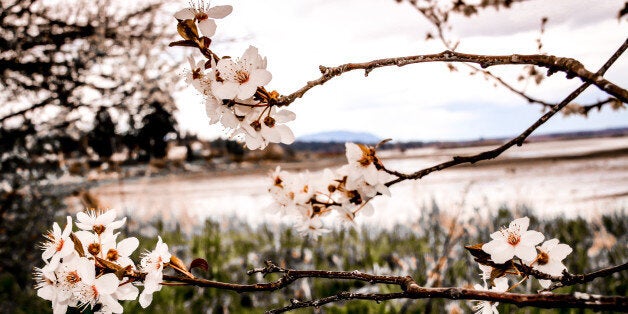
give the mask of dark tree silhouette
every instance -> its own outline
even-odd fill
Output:
[[[167,153],[167,146],[166,135],[172,132],[176,132],[176,122],[171,114],[165,109],[163,104],[157,101],[153,101],[149,106],[154,110],[143,118],[143,126],[139,132],[138,139],[141,149],[144,151],[145,155],[157,158],[164,158]]]
[[[96,114],[95,125],[93,130],[89,134],[89,144],[100,158],[106,160],[110,159],[113,154],[115,143],[114,144],[116,134],[115,129],[115,125],[106,107],[101,107]]]

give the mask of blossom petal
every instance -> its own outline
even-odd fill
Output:
[[[514,250],[514,254],[518,257],[522,259],[523,261],[528,262],[532,261],[536,258],[537,254],[536,248],[533,246],[531,246],[523,244],[518,244]]]
[[[53,302],[53,314],[65,314],[67,311],[68,307],[68,303],[66,302]]]
[[[491,290],[491,291],[504,292],[509,288],[508,282],[508,278],[506,277],[502,277],[494,279],[494,283],[495,285]]]
[[[123,256],[127,256],[127,257],[135,251],[139,245],[139,243],[138,239],[134,237],[130,237],[123,240],[118,243],[117,248],[118,253]]]
[[[530,231],[525,231],[521,236],[521,242],[530,245],[534,246],[540,243],[544,240],[545,236],[541,233],[537,231],[536,231],[528,230]]]
[[[94,224],[99,224],[106,225],[110,224],[115,220],[117,213],[116,209],[111,209],[107,211],[98,216],[95,221]]]
[[[214,20],[212,19],[207,19],[203,20],[198,23],[198,27],[201,32],[203,36],[210,37],[212,37],[215,33],[217,26]]]
[[[259,85],[254,84],[252,81],[247,82],[247,83],[240,85],[237,92],[236,97],[240,99],[247,99],[253,96],[255,93]]]
[[[345,143],[346,152],[346,156],[348,160],[349,163],[354,162],[362,158],[363,153],[362,152],[358,145],[353,143],[349,142]]]
[[[278,127],[271,127],[273,128],[267,127],[263,127],[263,134],[265,139],[270,142],[275,143],[279,143],[281,140],[281,135],[279,131]]]
[[[37,295],[42,298],[49,301],[52,301],[55,296],[56,295],[52,285],[45,285],[37,290]]]
[[[62,238],[67,237],[68,237],[72,230],[72,220],[71,216],[67,216],[66,219],[66,225],[61,235]]]
[[[257,86],[263,86],[268,84],[272,79],[272,75],[268,70],[264,69],[255,69],[250,72],[250,76],[249,81]]]
[[[275,127],[280,131],[281,137],[281,138],[280,142],[286,144],[291,144],[295,141],[295,137],[292,131],[288,126],[284,125],[279,125]]]
[[[238,83],[230,81],[224,81],[216,84],[212,84],[212,91],[215,96],[220,99],[231,99],[235,98],[238,93],[239,85]]]
[[[176,12],[174,15],[175,18],[179,20],[194,19],[195,17],[194,11],[192,9],[188,8],[185,8],[181,10]]]
[[[221,6],[216,6],[211,8],[205,12],[210,18],[219,19],[223,18],[232,13],[233,9],[233,7],[229,5],[223,5]]]
[[[552,258],[556,260],[561,261],[569,255],[573,250],[569,245],[562,243],[564,244],[559,244],[552,250],[550,255],[551,257]]]
[[[60,258],[64,258],[73,253],[74,252],[74,248],[73,243],[69,239],[65,239],[63,245],[62,249],[58,252]]]
[[[549,280],[539,279],[539,282],[542,287],[546,289],[551,285],[551,280]]]
[[[260,68],[258,67],[259,55],[258,50],[257,48],[253,46],[249,46],[245,51],[240,59],[238,63],[243,71],[250,73],[252,69]]]
[[[505,245],[501,246],[497,246],[490,254],[493,261],[498,264],[502,264],[513,258],[515,254],[515,248],[509,245]],[[483,245],[483,250],[487,251],[486,250]]]
[[[110,273],[103,275],[95,280],[95,285],[100,295],[101,294],[109,295],[114,293],[118,287],[119,281],[115,274],[111,273]]]
[[[255,150],[261,147],[262,145],[262,141],[260,138],[253,136],[252,136],[247,133],[247,134],[245,137],[245,143],[248,148],[252,150]]]
[[[76,217],[79,222],[77,222],[77,226],[79,223],[83,224],[87,224],[91,225],[94,223],[94,219],[90,216],[84,212],[79,212]]]
[[[52,257],[56,251],[55,247],[49,246],[42,252],[42,258],[45,262],[46,261]]]
[[[136,300],[139,294],[139,289],[135,286],[131,284],[123,284],[125,285],[120,285],[116,291],[115,296],[116,296],[118,300]]]
[[[153,298],[153,294],[151,293],[145,293],[145,291],[143,291],[140,295],[138,300],[143,309],[144,308],[148,307],[151,303]]]
[[[95,277],[95,270],[94,263],[92,262],[88,259],[82,256],[78,262],[77,268],[77,272],[79,276],[81,279],[85,284],[90,285],[94,283]]]
[[[510,230],[517,228],[522,232],[527,230],[529,226],[530,219],[527,217],[521,217],[523,218],[516,219],[512,221],[509,225],[509,229],[512,229]]]
[[[217,64],[216,65],[216,69],[219,75],[222,79],[231,81],[235,81],[236,72],[240,69],[239,68],[233,60],[229,58],[224,58],[220,60],[219,60]]]
[[[107,227],[109,231],[112,231],[119,228],[123,226],[126,221],[126,217],[123,217],[125,218],[115,221],[114,221],[108,224]]]
[[[548,240],[544,242],[541,246],[541,249],[546,252],[548,252],[552,250],[559,242],[559,240],[555,238],[554,239]]]
[[[54,222],[53,225],[53,234],[55,237],[59,237],[62,233],[60,226],[59,227],[58,223]]]
[[[277,123],[284,123],[292,121],[296,119],[296,114],[293,112],[289,110],[282,110],[273,115]]]
[[[503,239],[505,238],[503,233],[501,231],[497,231],[490,234],[491,239],[495,240],[499,239]]]
[[[233,129],[237,128],[239,121],[237,117],[232,113],[231,112],[227,112],[222,115],[221,122],[225,127]]]

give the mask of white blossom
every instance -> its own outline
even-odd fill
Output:
[[[139,240],[134,237],[130,237],[124,239],[117,243],[116,241],[112,241],[102,245],[102,250],[104,258],[109,261],[114,262],[123,267],[130,266],[134,267],[134,264],[130,256],[137,248],[139,245]]]
[[[164,264],[170,261],[171,255],[168,251],[168,245],[164,243],[160,237],[158,237],[158,241],[154,250],[149,252],[146,252],[141,259],[140,263],[142,271],[146,273],[144,284],[144,289],[140,295],[139,298],[140,305],[145,309],[152,301],[154,291],[155,292],[161,290],[161,283],[163,280],[163,270]]]
[[[81,212],[77,213],[77,218],[78,222],[76,224],[77,227],[83,230],[92,231],[99,235],[104,234],[102,233],[106,232],[112,235],[114,230],[119,228],[123,226],[126,220],[126,217],[120,220],[115,220],[117,214],[115,209],[110,209],[110,210],[99,213],[95,211]]]
[[[480,275],[485,284],[486,284],[486,280],[488,280],[490,279],[493,268],[490,266],[485,265],[481,264],[478,264],[479,267],[481,271]]]
[[[574,250],[568,245],[563,243],[559,243],[559,239],[552,239],[545,242],[539,247],[538,246],[539,253],[535,264],[533,264],[533,268],[537,270],[552,276],[560,276],[567,268],[561,261]],[[546,280],[540,279],[539,282],[544,288],[548,288],[551,284],[551,280]]]
[[[293,112],[286,110],[276,111],[275,107],[271,107],[268,114],[263,118],[259,120],[254,120],[249,123],[242,123],[242,129],[239,133],[243,134],[245,138],[245,142],[247,147],[252,150],[265,148],[270,143],[279,143],[290,144],[294,142],[295,137],[291,129],[286,125],[284,123],[294,120],[296,116]],[[248,115],[256,118],[257,115]]]
[[[216,69],[221,80],[216,80],[212,85],[213,94],[220,99],[236,99],[245,100],[253,96],[259,86],[263,86],[269,83],[272,78],[271,73],[265,69],[266,65],[266,61],[258,53],[257,47],[249,46],[240,59],[235,62],[229,58],[223,58],[217,62]]]
[[[527,230],[529,225],[529,217],[525,217],[514,220],[510,223],[509,227],[498,231],[491,234],[492,241],[485,244],[481,247],[484,251],[491,255],[491,259],[498,264],[502,264],[516,256],[525,262],[531,262],[537,255],[535,246],[544,240],[544,235],[537,231]]]
[[[179,20],[195,20],[202,34],[207,37],[210,37],[214,35],[216,30],[216,24],[214,19],[220,19],[225,17],[231,13],[233,8],[229,5],[210,7],[209,0],[205,5],[205,1],[201,0],[191,4],[191,7],[182,9],[174,14],[174,17]]]
[[[47,240],[41,246],[44,251],[41,256],[43,260],[50,263],[52,268],[55,268],[61,259],[70,255],[73,251],[74,245],[70,238],[70,234],[72,230],[72,219],[69,215],[66,220],[66,225],[63,231],[61,229],[59,225],[55,222],[53,225],[53,230],[48,232],[45,236]]]
[[[313,217],[305,217],[297,224],[296,228],[299,233],[303,236],[308,236],[314,239],[318,238],[321,235],[330,232],[330,230],[323,228],[323,224],[319,216],[315,216]]]
[[[112,296],[116,291],[120,282],[114,273],[109,273],[101,275],[96,278],[95,266],[91,263],[90,267],[80,267],[78,271],[81,277],[82,285],[74,292],[77,296],[81,306],[93,308],[97,303],[100,303],[107,313],[122,313],[123,309],[117,300]]]
[[[498,292],[503,292],[507,291],[509,287],[508,284],[508,279],[505,277],[495,278],[494,282],[495,286],[488,289],[485,282],[484,286],[477,284],[473,287],[477,290],[489,291]],[[479,301],[477,305],[473,307],[476,314],[498,314],[497,305],[498,307],[499,302],[485,301]]]
[[[190,65],[190,71],[185,71],[185,82],[192,85],[200,93],[209,97],[214,97],[211,93],[211,75],[213,75],[213,71],[211,70],[207,72],[205,70],[205,61],[201,60],[197,62],[195,60],[192,56],[188,56],[188,61]]]

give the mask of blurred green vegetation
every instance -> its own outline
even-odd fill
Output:
[[[488,241],[490,233],[500,226],[506,226],[513,218],[510,209],[500,209],[494,217],[482,219],[473,218],[455,226],[461,236],[445,249],[452,218],[434,206],[417,221],[394,228],[394,232],[377,231],[368,228],[335,230],[316,241],[302,238],[293,229],[267,225],[255,228],[236,221],[225,223],[206,221],[203,227],[190,234],[181,231],[181,226],[167,231],[162,222],[155,222],[152,226],[168,245],[173,253],[188,262],[197,257],[206,259],[210,266],[209,271],[193,270],[197,276],[226,282],[249,283],[278,279],[277,274],[266,277],[245,275],[247,270],[263,266],[266,259],[281,266],[298,269],[357,270],[378,274],[411,275],[421,286],[435,280],[428,278],[428,271],[434,268],[435,262],[446,253],[446,262],[438,285],[467,287],[480,282],[478,266],[462,246]],[[266,310],[288,305],[292,298],[303,300],[328,296],[343,291],[378,292],[391,292],[400,291],[396,286],[372,285],[362,282],[308,279],[298,281],[282,291],[240,294],[233,292],[192,287],[165,287],[154,295],[154,301],[148,309],[142,309],[137,302],[123,302],[125,313],[262,313]],[[623,213],[602,217],[598,220],[568,219],[560,217],[546,221],[520,211],[518,216],[527,215],[531,218],[530,229],[540,231],[546,235],[546,240],[555,237],[573,247],[574,251],[564,262],[572,273],[581,273],[625,262],[628,256],[626,244],[628,221]],[[349,301],[313,309],[299,310],[294,313],[441,313],[456,309],[471,313],[474,303],[470,301],[430,300],[396,300],[379,303],[364,301]],[[20,287],[13,278],[14,274],[1,274],[0,279],[0,301],[13,303],[12,313],[42,313],[51,312],[49,303],[36,297],[32,287]],[[562,293],[583,292],[610,295],[628,295],[626,271],[609,278],[600,278],[588,284],[562,288],[556,291]],[[502,304],[499,308],[501,313],[590,313],[582,310],[547,310],[524,308]],[[137,261],[141,252],[154,248],[156,236],[140,236],[140,248],[133,255]],[[516,288],[518,292],[533,293],[541,288],[536,280],[530,280]]]

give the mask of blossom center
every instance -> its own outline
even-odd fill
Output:
[[[160,269],[161,265],[163,260],[162,260],[161,256],[159,257],[158,258],[156,264],[155,262],[155,267],[156,269]]]
[[[101,249],[101,247],[99,243],[90,243],[88,247],[88,251],[91,255],[95,256],[100,253]]]
[[[57,241],[56,251],[58,252],[62,250],[64,245],[64,239],[59,239],[58,243]]]
[[[518,245],[521,239],[521,236],[517,233],[512,232],[508,232],[507,238],[507,242],[511,245],[513,246]]]
[[[103,233],[105,230],[106,229],[104,225],[94,225],[93,228],[92,228],[95,233],[99,235]]]
[[[71,272],[69,272],[66,276],[66,281],[71,284],[75,284],[81,281],[81,279],[76,270]]]
[[[192,71],[192,77],[194,80],[202,78],[203,76],[202,70],[199,68],[197,68]]]
[[[245,72],[247,71],[237,70],[235,74],[235,79],[241,84],[248,82],[249,78],[250,78],[249,73]]]
[[[106,256],[108,260],[112,261],[116,261],[119,257],[117,250],[113,249],[109,249]]]
[[[94,298],[95,299],[97,299],[99,295],[99,293],[95,285],[92,285],[91,287]]]
[[[205,20],[209,18],[207,14],[204,12],[199,12],[195,14],[195,19],[200,22],[200,21]]]
[[[549,261],[549,255],[545,252],[542,251],[538,254],[537,259],[537,263],[540,265],[544,265],[548,263]]]

